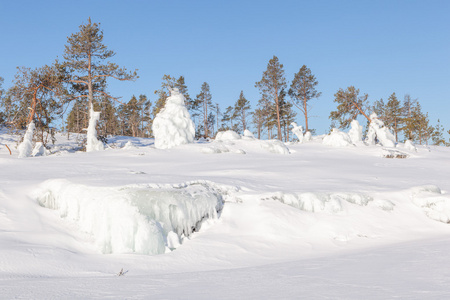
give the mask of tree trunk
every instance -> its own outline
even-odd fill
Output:
[[[279,103],[278,92],[278,87],[276,87],[275,90],[275,98],[276,106],[277,120],[278,134],[278,138],[281,142],[282,140],[282,134],[281,130],[280,113]]]

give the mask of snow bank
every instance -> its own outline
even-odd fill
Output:
[[[344,147],[348,146],[353,145],[352,141],[350,137],[347,133],[340,131],[336,128],[333,128],[331,133],[323,138],[323,144],[334,147]]]
[[[184,104],[185,100],[184,96],[175,88],[171,90],[171,95],[167,100],[164,108],[158,113],[153,122],[152,128],[155,138],[155,147],[159,149],[168,149],[179,145],[191,143],[194,141],[195,133],[195,126],[190,117],[190,115]]]
[[[375,139],[378,139],[379,143],[383,146],[388,147],[396,147],[396,142],[395,137],[384,124],[383,121],[379,120],[377,114],[373,112],[370,116],[371,121],[367,135],[366,139],[366,143],[370,145],[375,145]]]
[[[97,134],[96,125],[100,118],[100,112],[96,112],[94,111],[92,106],[91,106],[89,114],[90,114],[90,118],[86,136],[87,140],[86,145],[86,152],[100,151],[104,150],[104,146],[102,142],[97,139]]]
[[[243,134],[243,138],[244,137],[248,139],[255,139],[255,138],[252,132],[247,129],[245,129]]]
[[[82,231],[92,235],[98,249],[104,253],[127,253],[132,252],[146,254],[160,254],[165,252],[167,247],[173,247],[183,242],[183,238],[200,229],[201,224],[204,219],[216,219],[223,206],[223,197],[207,184],[194,184],[174,187],[148,186],[128,186],[117,188],[92,187],[71,183],[65,180],[50,180],[43,183],[38,190],[34,192],[32,196],[41,206],[59,211],[60,217],[75,222]],[[174,238],[174,234],[178,237],[178,241]]]
[[[21,158],[29,157],[32,155],[33,145],[32,143],[35,127],[34,121],[31,121],[28,125],[22,142],[20,143],[18,147],[19,153],[18,157]]]
[[[417,149],[411,140],[406,140],[404,144],[405,149],[408,149],[406,150],[417,152]]]
[[[236,132],[231,130],[226,130],[228,131],[220,131],[216,134],[215,141],[221,141],[236,140],[241,139],[241,136],[237,133]]]

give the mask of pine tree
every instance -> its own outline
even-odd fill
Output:
[[[435,127],[432,134],[432,138],[433,144],[438,146],[443,145],[441,146],[446,146],[447,144],[444,137],[444,133],[445,131],[442,125],[441,124],[439,118]]]
[[[281,119],[280,116],[280,111],[279,94],[281,90],[286,88],[286,81],[284,75],[283,65],[279,63],[278,57],[274,56],[269,62],[267,68],[263,73],[262,79],[258,82],[255,83],[255,87],[259,88],[262,95],[264,95],[268,100],[273,101],[275,110],[276,118],[276,123],[278,131],[277,138],[282,141]]]
[[[227,130],[232,130],[234,127],[233,123],[234,107],[232,106],[228,106],[225,111],[222,115],[221,122],[221,126],[220,130],[224,131]]]
[[[247,128],[247,119],[249,115],[248,111],[250,110],[250,103],[245,97],[243,93],[241,90],[239,98],[236,102],[234,107],[233,118],[233,119],[237,119],[240,124],[238,128],[238,131],[245,131]]]
[[[313,99],[320,97],[321,93],[317,91],[315,87],[317,86],[318,82],[315,77],[311,72],[311,70],[304,65],[300,69],[298,73],[295,74],[289,90],[289,94],[295,106],[304,114],[305,120],[305,130],[309,132],[308,115],[310,107],[308,102]]]
[[[290,131],[289,127],[291,123],[295,121],[296,114],[293,109],[293,105],[292,103],[287,101],[286,98],[286,94],[284,90],[282,90],[279,97],[280,101],[280,102],[281,124],[283,129],[285,140],[285,142],[289,141]]]
[[[1,76],[0,79],[0,108],[5,106],[4,103],[3,97],[4,91],[2,88],[2,83],[3,85],[4,80]],[[5,122],[6,116],[6,115],[1,109],[0,112],[0,125],[1,125]]]
[[[363,115],[370,123],[370,119],[365,112],[367,105],[368,94],[359,97],[359,89],[357,89],[353,86],[349,86],[345,91],[343,89],[339,89],[337,93],[334,94],[335,98],[334,102],[338,103],[337,111],[331,111],[329,118],[333,121],[337,121],[339,124],[339,128],[343,129],[348,128],[352,120],[356,119],[358,115]]]
[[[103,31],[100,30],[99,23],[92,23],[90,17],[87,24],[83,24],[79,26],[79,32],[71,35],[68,39],[65,47],[64,60],[61,66],[69,76],[68,82],[72,83],[72,90],[79,94],[75,98],[87,98],[90,111],[94,111],[94,101],[95,97],[105,96],[118,101],[118,98],[113,97],[105,91],[106,83],[106,79],[113,78],[122,81],[131,81],[138,78],[136,71],[132,72],[128,72],[125,68],[121,68],[108,60],[116,54],[107,48],[103,43]]]
[[[154,93],[159,96],[158,97],[152,112],[153,118],[154,119],[161,109],[164,108],[167,99],[170,95],[170,90],[175,87],[176,83],[176,79],[173,77],[169,75],[165,74],[162,79],[161,87],[159,90],[155,90]]]
[[[151,108],[152,104],[150,100],[148,99],[146,95],[142,94],[139,97],[138,104],[140,107],[141,114],[140,119],[140,127],[141,137],[147,137],[151,134],[149,129],[151,126]]]
[[[398,134],[400,127],[401,129],[402,121],[402,109],[400,101],[399,101],[396,96],[394,92],[388,99],[388,101],[386,105],[385,114],[384,118],[382,119],[387,127],[392,129],[394,132],[395,138],[397,142],[398,140]]]
[[[203,132],[203,136],[206,138],[210,136],[211,120],[209,116],[210,115],[210,111],[212,104],[212,97],[210,92],[210,88],[208,83],[204,82],[201,88],[201,92],[196,96],[195,103],[195,107],[198,107],[199,113],[200,118],[202,123],[200,127],[202,128]]]
[[[415,127],[415,121],[413,116],[413,112],[415,107],[418,103],[418,99],[411,99],[411,97],[409,94],[405,94],[402,109],[402,114],[403,124],[404,125],[399,128],[403,133],[405,139],[414,140],[413,131]]]

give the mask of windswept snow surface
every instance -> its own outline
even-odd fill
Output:
[[[58,143],[50,148],[50,155],[20,159],[12,141],[16,140],[3,129],[0,133],[0,283],[0,299],[68,299],[107,298],[130,299],[299,299],[444,299],[450,297],[450,270],[447,266],[450,259],[450,148],[416,146],[416,151],[399,143],[398,148],[409,155],[405,159],[383,158],[383,147],[373,146],[336,148],[323,145],[321,139],[313,137],[310,143],[285,145],[278,141],[262,141],[250,138],[185,144],[168,150],[156,149],[152,139],[108,137],[110,145],[104,152],[73,152],[77,144],[75,135],[58,136]],[[12,156],[2,143],[7,143],[13,152]],[[130,141],[134,147],[123,147]]]

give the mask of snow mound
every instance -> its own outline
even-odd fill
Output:
[[[223,207],[223,201],[222,196],[207,184],[192,184],[180,186],[127,186],[119,188],[93,187],[72,183],[66,180],[50,180],[41,184],[40,188],[31,195],[41,206],[58,211],[61,218],[69,220],[77,224],[80,230],[91,235],[95,241],[96,248],[103,253],[128,253],[132,252],[152,255],[166,253],[166,248],[171,248],[183,242],[183,238],[200,229],[202,221],[208,219],[217,219]],[[178,239],[174,238],[174,233]]]
[[[130,141],[128,141],[123,147],[122,149],[128,150],[132,149],[136,149],[139,147],[137,147]]]
[[[215,141],[223,141],[236,140],[241,139],[241,136],[237,133],[236,132],[231,130],[226,130],[228,131],[220,131],[216,134]]]
[[[245,129],[243,134],[243,138],[244,137],[248,139],[253,139],[255,138],[252,132],[247,129]]]
[[[307,131],[304,135],[303,142],[308,142],[312,140],[312,135],[310,131]]]
[[[418,152],[417,151],[417,149],[411,140],[406,140],[404,144],[404,148],[410,151]]]
[[[37,142],[32,152],[32,156],[47,156],[47,150],[44,146],[42,142]]]
[[[21,158],[30,157],[32,154],[33,147],[32,143],[34,132],[35,126],[34,121],[31,121],[28,125],[23,140],[19,145],[18,147],[19,153],[18,157]]]
[[[282,141],[278,140],[269,140],[265,141],[261,141],[261,147],[269,152],[279,154],[290,154],[290,152],[288,148]]]
[[[270,199],[277,200],[283,203],[304,211],[313,212],[318,212],[335,213],[343,211],[343,201],[361,206],[365,206],[374,199],[366,195],[355,193],[314,193],[310,192],[297,194],[279,192],[269,196],[262,197],[263,200],[268,200]]]
[[[347,133],[340,131],[336,128],[333,128],[331,133],[323,138],[323,144],[326,145],[334,147],[344,147],[348,146],[353,145],[352,141],[350,137]]]
[[[158,113],[153,122],[152,128],[155,136],[155,147],[159,149],[169,149],[179,145],[193,143],[195,135],[195,126],[193,121],[191,120],[190,115],[184,104],[185,100],[184,96],[175,88],[171,90],[171,95],[167,100],[164,108]]]
[[[426,215],[431,219],[445,223],[450,223],[450,195],[446,194],[442,194],[441,190],[436,186],[429,185],[427,186],[417,187],[412,189],[412,202],[417,206],[423,209]]]

